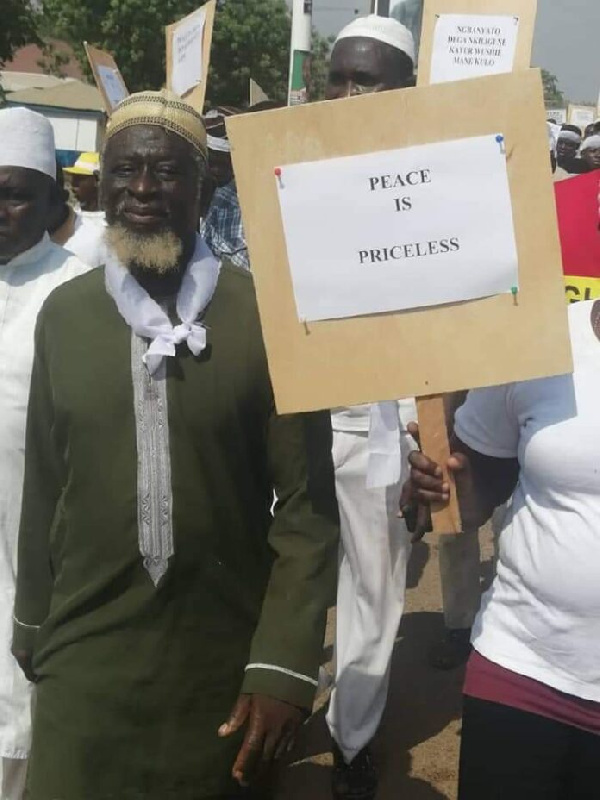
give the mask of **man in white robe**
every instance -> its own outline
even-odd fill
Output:
[[[417,419],[414,399],[400,402],[336,409],[332,412],[333,450],[342,539],[337,598],[336,675],[327,720],[333,740],[334,768],[332,775],[333,800],[373,800],[377,787],[377,776],[369,745],[379,726],[386,705],[392,654],[404,608],[407,565],[411,550],[411,538],[404,520],[398,517],[401,488],[407,474],[409,454],[416,446],[406,427]],[[395,20],[372,15],[354,20],[338,36],[331,57],[326,96],[331,100],[401,88],[412,84],[415,58],[414,42],[410,31]]]
[[[30,738],[30,714],[31,688],[10,653],[17,553],[16,542],[19,524],[24,466],[24,453],[26,414],[33,355],[33,336],[38,312],[52,290],[69,279],[86,272],[88,268],[76,258],[49,240],[46,229],[55,172],[55,148],[52,127],[44,117],[22,107],[0,110],[0,517],[0,799],[19,800],[22,796]]]

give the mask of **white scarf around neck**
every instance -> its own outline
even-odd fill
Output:
[[[167,314],[118,260],[108,247],[105,268],[105,280],[107,292],[114,300],[121,315],[137,336],[151,340],[143,360],[152,376],[165,358],[175,356],[176,346],[184,341],[196,357],[206,348],[206,327],[198,319],[210,302],[217,285],[221,264],[214,256],[202,238],[198,235],[194,252],[183,278],[176,302],[177,315],[181,322],[173,326]]]

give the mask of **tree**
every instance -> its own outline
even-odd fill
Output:
[[[17,49],[31,43],[40,44],[37,32],[37,15],[28,3],[23,0],[2,0],[0,4],[0,65],[11,59]]]
[[[0,7],[0,67],[12,58],[16,50],[28,44],[40,44],[37,32],[37,26],[38,16],[28,3],[23,0],[1,0]],[[4,104],[5,98],[5,93],[0,83],[0,106]]]
[[[309,89],[309,97],[310,101],[318,101],[324,99],[328,74],[329,60],[332,46],[334,41],[334,37],[323,37],[313,28],[312,45],[311,74],[311,79]]]
[[[547,108],[563,108],[565,105],[565,98],[558,85],[558,78],[547,70],[542,70],[543,83],[544,89],[544,101]]]
[[[239,106],[247,102],[249,80],[252,76],[272,100],[284,102],[287,96],[287,84],[291,30],[291,23],[285,0],[227,0],[217,14],[214,31],[210,73],[207,88],[207,100],[213,104],[229,104]]]
[[[44,0],[45,28],[71,44],[85,70],[87,65],[82,44],[84,40],[113,53],[130,91],[161,88],[165,80],[165,55],[164,26],[186,15],[202,4],[201,0],[65,0]],[[218,7],[215,23],[207,99],[210,104],[242,105],[247,103],[249,78],[253,77],[274,100],[284,100],[286,95],[291,24],[285,0],[222,0]]]
[[[72,52],[65,49],[65,42],[62,42],[54,40],[54,27],[49,19],[42,14],[38,14],[38,34],[41,40],[40,44],[41,54],[41,59],[37,62],[46,74],[50,74],[60,78],[67,77],[66,69],[72,62]]]

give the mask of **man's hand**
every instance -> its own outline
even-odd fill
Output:
[[[419,539],[430,529],[430,510],[432,506],[446,506],[450,499],[450,484],[445,480],[442,468],[423,453],[416,451],[410,454],[411,476],[404,486],[401,497],[401,515],[415,518],[415,508],[419,509],[416,515],[415,541]],[[469,454],[462,452],[452,452],[446,464],[446,470],[454,476],[456,482],[457,494],[464,531],[475,531],[488,519],[495,505],[490,506],[480,497],[474,485],[471,459],[470,455],[491,463],[498,461],[484,457],[469,451]]]
[[[450,501],[450,484],[444,480],[442,468],[422,453],[416,451],[410,454],[409,459],[411,466],[411,474],[410,483],[412,491],[412,495],[418,503],[426,506],[439,505],[444,506]],[[456,475],[457,485],[461,490],[470,485],[470,466],[468,457],[461,453],[453,453],[448,460],[446,466],[448,471]]]
[[[32,667],[32,653],[28,651],[16,649],[12,649],[12,655],[17,661],[20,667],[28,681],[32,682],[36,682],[36,677]]]
[[[450,501],[450,484],[444,480],[444,474],[441,467],[420,451],[415,451],[408,456],[411,467],[411,477],[403,486],[400,502],[400,516],[405,518],[409,531],[413,533],[413,542],[420,540],[431,528],[431,506],[444,506]],[[470,458],[465,453],[453,452],[447,462],[446,469],[455,477],[463,527],[467,530],[476,530],[483,521],[473,484]],[[418,425],[412,422],[407,428],[419,446],[420,444]]]
[[[476,531],[490,518],[495,508],[506,502],[514,492],[519,476],[519,464],[517,458],[497,458],[484,455],[470,448],[454,435],[451,439],[452,454],[446,464],[446,470],[454,476],[463,529],[466,533]],[[415,539],[421,538],[430,528],[430,506],[448,504],[450,497],[450,484],[445,481],[442,468],[421,452],[413,452],[409,457],[411,468],[411,478],[404,484],[400,501],[400,516],[406,519],[409,530],[416,533]],[[418,426],[411,424],[408,429],[418,442]]]
[[[292,747],[298,729],[309,715],[306,711],[266,695],[252,694],[242,694],[238,699],[228,721],[219,730],[219,737],[228,737],[246,725],[245,737],[232,771],[233,777],[243,786],[249,785],[257,775],[268,768],[274,760],[278,759]]]

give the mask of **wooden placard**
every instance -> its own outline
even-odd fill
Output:
[[[277,406],[281,414],[442,393],[570,372],[572,367],[559,242],[540,71],[532,70],[519,73],[391,92],[229,118],[227,122],[237,182]],[[304,324],[298,321],[276,185],[275,167],[500,132],[505,135],[520,277],[518,303],[509,295],[418,310]]]
[[[216,10],[216,0],[209,0],[205,4],[191,14],[166,27],[166,52],[167,74],[167,88],[172,90],[172,57],[174,32],[179,25],[197,15],[200,10],[204,10],[205,16],[202,51],[202,79],[198,85],[184,95],[183,99],[202,115],[204,109],[213,33],[214,22]]]
[[[114,77],[117,87],[117,91],[120,87],[123,98],[129,95],[125,82],[115,61],[111,54],[94,47],[84,42],[87,57],[94,76],[94,79],[102,97],[106,112],[110,116],[117,103],[111,97],[111,93],[107,86],[102,72],[102,68],[109,70]]]
[[[418,78],[418,86],[426,86],[430,84],[431,66],[435,29],[438,17],[443,14],[504,15],[519,16],[519,30],[513,70],[524,70],[530,68],[533,39],[537,9],[537,0],[425,0],[419,57]]]

